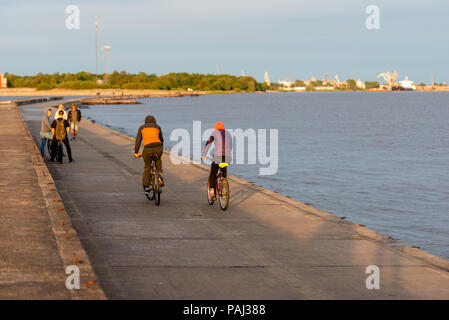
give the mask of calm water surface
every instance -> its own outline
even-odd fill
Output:
[[[178,128],[184,128],[192,132],[192,121],[201,119],[203,130],[211,127],[219,119],[229,128],[277,128],[279,132],[279,170],[275,176],[258,176],[259,165],[233,165],[230,169],[232,173],[250,181],[351,220],[411,245],[417,245],[430,252],[449,260],[449,93],[404,92],[400,93],[346,93],[289,93],[214,95],[191,98],[158,98],[141,100],[143,105],[111,106],[94,106],[83,110],[83,115],[134,137],[146,114],[154,114],[163,129],[167,148],[176,143],[169,141],[171,130]]]

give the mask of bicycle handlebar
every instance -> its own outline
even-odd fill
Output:
[[[229,166],[229,163],[223,162],[217,164],[221,167],[219,168],[223,168]],[[206,158],[207,160],[211,160],[209,161],[214,162],[214,158],[207,157],[203,157]],[[224,164],[226,165],[221,165]]]

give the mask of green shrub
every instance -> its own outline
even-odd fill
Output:
[[[46,82],[44,82],[40,83],[37,87],[37,90],[49,90],[53,89],[53,86],[50,84]]]

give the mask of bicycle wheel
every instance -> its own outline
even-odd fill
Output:
[[[52,153],[52,141],[51,139],[47,139],[47,150],[50,157],[51,159]]]
[[[148,199],[149,200],[151,201],[154,200],[154,191],[152,187],[152,185],[150,185],[150,189],[149,192],[145,193],[145,195]]]
[[[159,184],[157,180],[157,175],[155,174],[153,174],[153,183],[154,197],[155,203],[158,207],[160,204],[160,199],[161,201],[160,194],[160,188]]]
[[[207,187],[206,192],[207,190],[207,200],[209,205],[213,205],[214,203],[215,202],[211,200],[210,195],[210,186],[209,181],[208,179]]]
[[[227,208],[229,203],[229,197],[230,193],[229,188],[229,184],[227,178],[222,178],[219,183],[220,183],[220,188],[219,199],[220,207],[224,212]]]
[[[61,165],[63,162],[63,148],[61,143],[58,143],[57,150],[57,160]]]

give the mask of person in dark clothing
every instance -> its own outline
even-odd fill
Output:
[[[68,121],[63,119],[64,111],[61,110],[57,113],[60,117],[54,120],[51,125],[52,137],[53,135],[51,148],[52,150],[51,161],[53,161],[56,155],[56,151],[58,143],[58,141],[62,141],[66,148],[69,160],[69,163],[73,161],[70,144],[69,142],[68,135],[70,129],[70,125]],[[64,131],[59,129],[63,127]]]
[[[79,108],[77,108],[75,104],[72,104],[71,109],[68,113],[68,119],[70,123],[72,139],[76,139],[77,134],[79,127],[79,121],[80,123],[82,117],[81,112]]]
[[[142,139],[144,147],[142,155],[145,165],[142,179],[144,188],[147,192],[149,190],[150,180],[150,173],[152,158],[155,159],[157,169],[159,174],[163,173],[162,166],[163,141],[164,143],[163,135],[160,126],[157,125],[155,117],[149,114],[145,119],[145,124],[141,126],[138,130],[135,142],[135,148],[134,157],[140,157],[139,151]],[[162,187],[164,185],[162,176],[159,176],[159,182]]]

